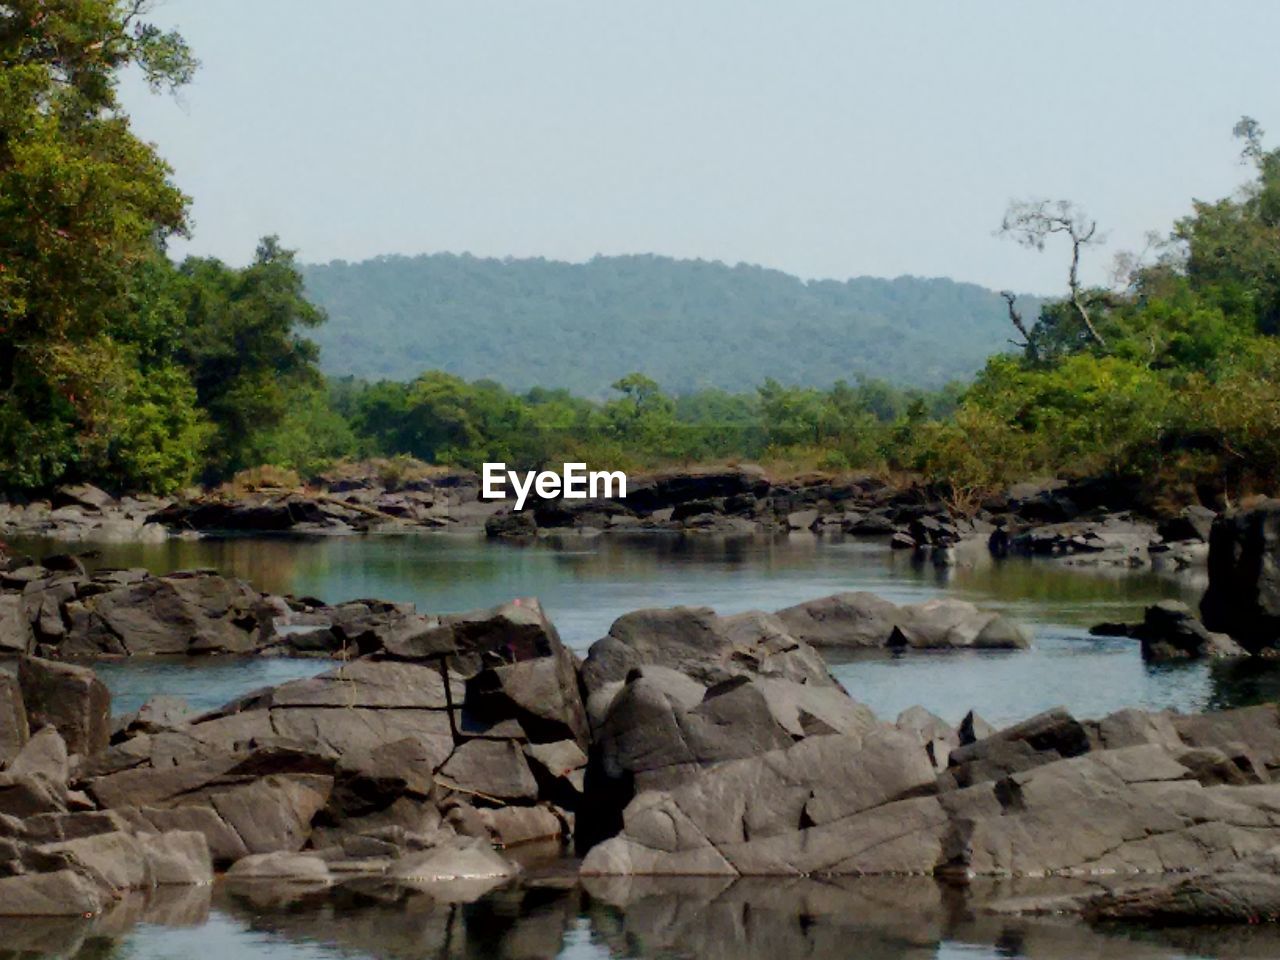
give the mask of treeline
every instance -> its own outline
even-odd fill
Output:
[[[330,382],[330,405],[350,430],[344,449],[308,450],[300,447],[292,459],[277,464],[313,473],[336,453],[349,457],[408,455],[429,462],[477,469],[484,461],[501,461],[524,468],[578,461],[609,468],[635,470],[668,465],[743,458],[784,463],[790,467],[836,470],[884,463],[893,438],[917,424],[949,415],[961,394],[958,387],[935,392],[897,389],[881,381],[862,379],[852,386],[842,382],[827,390],[783,386],[771,380],[749,395],[710,390],[677,396],[665,394],[654,380],[635,372],[614,383],[615,398],[597,403],[560,390],[534,389],[518,395],[491,381],[470,382],[435,370],[406,383],[383,381],[371,384],[348,379]]]
[[[166,255],[166,240],[187,231],[187,203],[155,149],[134,135],[115,95],[119,72],[132,65],[159,90],[188,82],[197,64],[181,38],[139,21],[136,4],[109,0],[19,0],[0,6],[0,489],[33,492],[82,478],[119,490],[173,491],[196,481],[219,482],[246,468],[268,463],[312,474],[337,459],[401,454],[470,468],[492,459],[529,467],[575,459],[612,469],[735,458],[765,461],[793,469],[913,471],[949,489],[959,505],[1027,477],[1068,474],[1115,477],[1144,483],[1154,499],[1211,501],[1277,489],[1280,471],[1280,151],[1264,149],[1260,127],[1246,118],[1236,127],[1255,177],[1237,195],[1195,205],[1146,259],[1132,259],[1115,287],[1087,288],[1077,266],[1096,244],[1097,226],[1067,202],[1013,205],[1004,227],[1016,240],[1064,256],[1063,298],[1049,304],[1008,302],[1008,332],[1022,339],[1020,352],[994,354],[970,385],[923,393],[852,375],[828,389],[785,386],[771,379],[751,392],[682,389],[670,394],[639,372],[615,378],[612,398],[595,401],[544,387],[515,392],[493,382],[428,371],[409,381],[324,380],[308,332],[323,328],[324,314],[306,299],[302,275],[290,252],[268,237],[244,269],[197,257],[175,265]],[[580,363],[573,341],[558,352],[565,369]],[[791,330],[790,317],[778,316],[776,329]]]
[[[1086,256],[1097,237],[1096,224],[1069,203],[1014,204],[1004,225],[1024,245],[1062,251],[1067,296],[1042,308],[1034,325],[1020,323],[1026,335],[1021,355],[993,357],[969,388],[952,418],[922,425],[911,443],[910,466],[960,492],[981,493],[1026,477],[1065,474],[1112,477],[1141,483],[1154,500],[1219,502],[1253,493],[1275,494],[1280,483],[1280,186],[1280,150],[1266,150],[1259,124],[1246,117],[1234,129],[1255,176],[1234,196],[1211,202],[1199,202],[1152,249],[1149,259],[1121,257],[1120,283],[1114,289],[1086,289],[1078,282],[1074,255]],[[1011,304],[1010,323],[1021,319]]]

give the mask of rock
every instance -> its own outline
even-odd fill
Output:
[[[34,649],[35,639],[31,623],[22,595],[17,593],[0,594],[0,653],[9,653],[28,654]]]
[[[211,885],[214,878],[211,854],[205,835],[197,831],[169,831],[163,833],[143,835],[138,838],[143,847],[153,881],[157,886],[180,885]]]
[[[166,695],[158,695],[151,698],[140,707],[128,725],[128,731],[135,733],[156,733],[185,729],[198,715],[183,698]]]
[[[43,845],[40,849],[43,853],[64,855],[74,864],[88,872],[114,891],[149,889],[155,885],[143,839],[124,832],[111,832]]]
[[[83,562],[79,557],[72,554],[63,553],[46,556],[41,560],[41,566],[54,573],[67,573],[82,577],[86,576],[86,569]]]
[[[1073,520],[1043,524],[1009,537],[1003,545],[1009,552],[1029,556],[1064,558],[1073,563],[1106,564],[1120,566],[1137,566],[1149,563],[1149,548],[1160,540],[1154,524],[1126,513],[1105,515],[1101,520]]]
[[[531,739],[538,742],[552,742],[569,739],[585,745],[589,735],[586,713],[580,694],[576,658],[559,643],[550,654],[485,668],[467,681],[465,701],[468,714],[483,721],[495,722],[514,718]]]
[[[42,777],[5,773],[0,773],[0,814],[23,819],[41,814],[62,812],[66,810],[66,788],[49,782]]]
[[[278,775],[272,774],[243,786],[211,794],[207,802],[218,815],[243,841],[245,849],[251,853],[286,851],[297,851],[305,844],[310,834],[313,818],[325,805],[332,786],[332,778],[312,775]]]
[[[1060,759],[1082,755],[1091,749],[1088,731],[1061,707],[1037,715],[1025,721],[958,748],[951,753],[947,770],[939,782],[945,787],[964,787],[995,780]]]
[[[1280,790],[1276,785],[1203,787],[1161,746],[1151,744],[1114,750],[1099,751],[1012,774],[1007,780],[954,794],[984,799],[986,813],[969,816],[949,841],[949,870],[968,873],[1061,874],[1164,872],[1225,868],[1274,845],[1280,819],[1275,812]]]
[[[859,851],[877,850],[884,863],[906,864],[891,837],[917,834],[922,822],[893,801],[931,787],[934,771],[916,737],[885,727],[863,737],[848,735],[812,737],[785,749],[690,772],[678,786],[638,794],[625,809],[621,835],[592,847],[582,865],[583,874],[632,873],[687,874],[797,874],[824,871],[843,861],[860,861]],[[844,829],[844,825],[877,808],[885,812],[879,827],[863,820],[860,830]]]
[[[664,610],[641,610],[620,617],[611,627],[608,635],[591,646],[581,674],[587,693],[592,695],[608,684],[623,681],[634,668],[650,665],[669,668],[683,673],[705,686],[739,676],[770,676],[819,685],[835,684],[819,654],[792,635],[778,618],[758,611],[721,618],[708,608],[678,607]]]
[[[957,730],[959,744],[963,746],[971,744],[989,737],[996,732],[995,728],[971,709],[962,720]]]
[[[818,521],[820,513],[816,510],[803,510],[790,513],[787,517],[787,527],[791,530],[810,530]]]
[[[1248,651],[1255,653],[1280,645],[1280,499],[1263,500],[1252,508],[1232,511],[1219,516],[1212,525],[1208,566],[1209,584],[1201,603],[1201,612],[1206,628],[1229,635]]]
[[[0,878],[0,916],[29,917],[92,917],[100,913],[104,905],[104,895],[97,885],[77,871],[65,869],[48,873],[23,875]]]
[[[286,852],[274,852],[247,856],[236,861],[228,870],[226,875],[229,880],[269,880],[279,882],[328,885],[333,878],[325,861],[316,855]]]
[[[720,499],[747,494],[761,496],[769,490],[769,482],[755,469],[745,467],[740,469],[668,473],[632,478],[628,485],[627,506],[643,514],[650,514],[661,509],[673,507],[693,501]]]
[[[1213,524],[1217,516],[1216,512],[1206,507],[1197,504],[1183,508],[1177,516],[1163,522],[1158,527],[1159,536],[1166,542],[1194,541],[1209,542]]]
[[[791,636],[817,647],[865,648],[906,647],[918,649],[958,648],[993,649],[1019,649],[1027,647],[1030,639],[1026,631],[998,613],[982,610],[967,602],[948,598],[931,600],[919,604],[899,606],[869,593],[844,593],[808,602],[779,611],[777,617]]]
[[[29,776],[41,778],[50,785],[65,792],[70,774],[66,745],[54,726],[45,726],[33,734],[9,765],[5,773],[17,777]]]
[[[113,505],[116,501],[111,496],[99,488],[89,484],[62,485],[56,489],[50,503],[55,509],[67,506],[74,506],[96,512]]]
[[[26,743],[29,737],[29,728],[26,711],[18,681],[12,674],[0,670],[0,770],[13,759]]]
[[[532,842],[550,840],[560,840],[564,834],[565,823],[554,811],[542,806],[510,806],[493,809],[481,809],[479,814],[487,829],[488,836],[494,845],[503,848],[509,848]]]
[[[1143,657],[1148,660],[1164,660],[1247,656],[1249,652],[1225,634],[1211,632],[1203,625],[1186,604],[1175,600],[1164,600],[1146,608],[1143,622],[1132,629],[1131,633],[1140,640]]]
[[[537,784],[520,747],[511,741],[497,740],[469,740],[460,745],[439,770],[439,781],[450,788],[506,802],[535,800],[538,792]]]
[[[583,793],[585,784],[585,771],[588,761],[587,755],[575,741],[567,740],[554,743],[524,745],[524,751],[539,788],[539,795],[566,809],[576,810]]]
[[[725,760],[753,756],[790,745],[792,739],[773,716],[763,695],[747,678],[735,678],[708,689],[695,704],[677,694],[673,696],[662,678],[655,679],[638,669],[615,700],[600,729],[596,743],[605,777],[634,785],[636,791],[672,786],[699,767]]]
[[[106,750],[110,736],[110,695],[106,687],[89,668],[30,657],[25,657],[19,664],[19,679],[30,725],[35,728],[48,724],[56,727],[70,753],[86,756]]]
[[[96,656],[104,653],[135,655],[245,653],[253,651],[259,644],[256,619],[253,613],[261,598],[243,582],[205,572],[150,578],[86,598],[70,609],[71,626],[59,649],[67,656]]]
[[[1224,872],[1164,880],[1135,889],[1125,889],[1096,896],[1084,905],[1084,914],[1093,921],[1123,921],[1154,926],[1205,924],[1252,924],[1280,921],[1280,873],[1275,853]]]
[[[1271,770],[1280,769],[1280,708],[1275,704],[1264,704],[1257,706],[1191,715],[1172,715],[1172,722],[1180,739],[1188,747],[1217,749],[1227,755],[1236,755],[1243,746],[1260,764]]]
[[[538,531],[538,525],[533,510],[510,510],[494,514],[486,519],[484,525],[485,535],[491,539],[523,539],[535,537]]]
[[[459,837],[456,841],[444,843],[425,853],[404,857],[395,863],[387,872],[388,877],[401,881],[426,882],[473,879],[508,878],[518,874],[518,868],[495,852],[486,841]]]

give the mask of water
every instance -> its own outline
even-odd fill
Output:
[[[768,960],[870,957],[879,960],[1074,960],[1081,957],[1151,960],[1280,956],[1280,934],[1274,929],[1139,932],[1122,928],[1096,930],[1073,920],[1002,918],[974,908],[976,901],[1028,892],[1025,884],[979,888],[972,899],[925,879],[877,879],[736,881],[702,879],[573,881],[565,877],[534,877],[482,893],[439,883],[415,892],[357,885],[309,894],[220,883],[213,888],[163,890],[133,897],[99,920],[87,923],[23,921],[0,922],[0,957],[52,955],[90,960],[166,960],[170,958],[300,960],[424,960],[428,958],[560,958],[564,960],[613,960],[617,958],[686,958],[702,960]]]
[[[707,605],[723,613],[780,607],[843,590],[869,590],[903,603],[949,594],[999,609],[1031,627],[1036,638],[1030,651],[884,655],[833,662],[833,669],[850,692],[886,718],[917,702],[954,722],[971,706],[998,725],[1062,703],[1083,718],[1127,706],[1197,710],[1278,698],[1280,674],[1272,663],[1145,665],[1133,640],[1089,637],[1091,623],[1138,618],[1144,605],[1168,596],[1195,603],[1204,587],[1202,575],[1067,568],[1050,562],[990,561],[980,550],[949,571],[923,567],[875,542],[797,536],[732,540],[670,536],[567,538],[522,546],[488,543],[477,536],[439,535],[335,539],[235,539],[104,546],[90,565],[147,567],[155,571],[208,566],[249,580],[262,589],[339,601],[366,596],[413,601],[424,611],[449,612],[485,607],[515,596],[538,595],[567,643],[582,654],[622,613],[646,606]],[[568,864],[556,876],[537,875],[487,892],[443,886],[419,894],[355,885],[304,897],[276,888],[238,890],[222,881],[211,890],[173,889],[131,898],[95,922],[0,922],[0,958],[33,955],[141,960],[184,957],[294,960],[494,957],[599,960],[618,958],[759,958],[868,956],[886,960],[1064,960],[1081,956],[1146,960],[1280,956],[1280,932],[1269,929],[1145,932],[1122,929],[1096,930],[1072,920],[1005,918],[984,912],[963,895],[923,879],[814,881],[622,880],[577,882]],[[199,707],[212,707],[244,692],[331,667],[323,660],[248,659],[138,660],[98,665],[122,712],[156,693],[177,693]],[[978,890],[974,897],[1022,894],[1025,888]],[[29,542],[22,547],[38,555],[66,547]]]
[[[318,597],[331,603],[365,596],[414,602],[425,612],[451,612],[486,607],[515,596],[538,596],[568,645],[582,654],[623,613],[646,606],[705,605],[724,613],[781,607],[843,590],[868,590],[902,603],[947,594],[1000,610],[1033,628],[1036,640],[1029,652],[913,653],[833,662],[833,670],[850,692],[886,719],[917,703],[955,723],[972,707],[997,726],[1013,722],[1053,706],[1063,705],[1086,718],[1128,706],[1193,710],[1255,702],[1280,692],[1280,673],[1272,663],[1145,665],[1131,639],[1089,637],[1087,627],[1101,621],[1138,619],[1144,605],[1168,596],[1196,604],[1203,589],[1203,574],[1069,567],[1046,561],[1010,560],[995,564],[980,548],[963,557],[961,566],[940,571],[865,539],[830,539],[804,535],[731,539],[663,535],[552,539],[524,546],[486,541],[476,535],[439,535],[314,539],[274,538],[211,540],[104,546],[93,564],[146,567],[158,572],[206,565],[249,580],[262,589]],[[175,693],[209,709],[249,690],[327,668],[323,661],[251,660],[172,663],[134,661],[101,667],[120,711],[133,709],[154,692]],[[54,547],[30,542],[22,546],[37,554]]]

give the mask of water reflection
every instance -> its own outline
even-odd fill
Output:
[[[603,958],[696,957],[705,960],[860,957],[875,960],[1026,958],[1033,960],[1074,960],[1081,957],[1177,960],[1192,957],[1272,957],[1280,955],[1280,935],[1274,927],[1148,931],[1125,928],[1094,929],[1072,919],[1011,918],[989,912],[984,905],[1006,896],[1084,889],[1065,881],[977,886],[968,892],[921,878],[829,880],[597,879],[580,885],[568,876],[536,876],[481,895],[447,883],[411,892],[367,884],[346,885],[333,891],[243,890],[225,885],[129,900],[97,922],[14,923],[0,927],[1,957],[58,955],[79,958],[236,957],[395,960],[427,958]]]

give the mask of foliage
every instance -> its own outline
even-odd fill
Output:
[[[577,264],[535,259],[492,259],[439,254],[304,266],[308,294],[331,318],[315,335],[327,374],[407,381],[426,369],[439,368],[467,379],[493,379],[520,393],[537,386],[560,387],[593,399],[607,398],[613,382],[638,369],[678,396],[711,389],[748,393],[770,376],[785,383],[824,388],[859,374],[931,389],[972,375],[992,352],[1007,349],[1003,302],[990,290],[945,279],[915,278],[807,281],[762,267],[649,256],[599,257]]]

